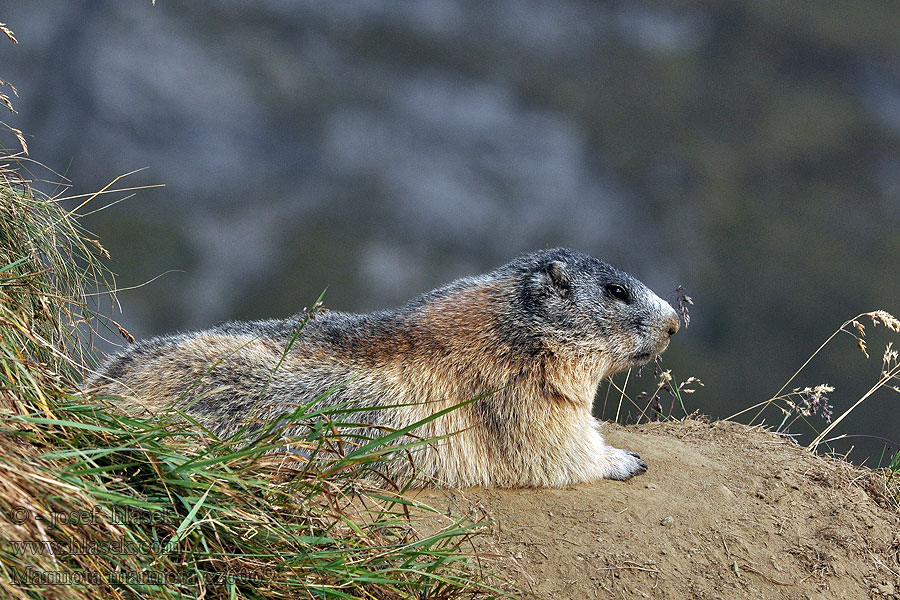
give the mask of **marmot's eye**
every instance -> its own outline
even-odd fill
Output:
[[[608,284],[606,287],[606,291],[612,296],[617,299],[627,303],[630,301],[629,293],[627,287],[617,284]]]

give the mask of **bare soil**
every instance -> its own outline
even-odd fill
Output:
[[[422,517],[417,526],[430,532],[466,513],[492,519],[472,542],[483,568],[526,596],[553,599],[614,598],[719,599],[900,599],[900,510],[886,494],[881,474],[811,453],[767,431],[730,422],[688,420],[628,427],[608,426],[607,442],[638,452],[650,466],[648,472],[627,482],[605,481],[563,489],[472,489],[443,492],[429,489],[415,493],[415,499],[446,512],[441,516]]]

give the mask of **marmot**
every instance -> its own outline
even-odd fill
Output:
[[[604,478],[626,480],[648,468],[635,452],[606,446],[591,408],[599,382],[611,374],[646,363],[663,351],[680,326],[676,311],[635,278],[591,256],[561,248],[529,253],[485,275],[463,278],[421,295],[397,309],[360,315],[327,311],[309,320],[294,339],[306,315],[280,320],[227,323],[209,330],[148,339],[111,358],[89,384],[93,392],[124,397],[126,405],[160,412],[173,404],[184,408],[218,435],[229,435],[251,422],[268,423],[332,390],[321,402],[355,409],[346,419],[360,425],[353,433],[371,437],[411,425],[441,410],[473,398],[481,397],[422,426],[413,433],[419,438],[439,438],[414,450],[412,459],[387,460],[381,470],[394,477],[420,471],[417,485],[520,487],[557,487]]]

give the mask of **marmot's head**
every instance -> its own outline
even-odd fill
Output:
[[[553,249],[536,252],[520,257],[505,267],[513,270],[519,282],[517,297],[511,300],[516,306],[515,315],[529,315],[524,329],[539,332],[540,340],[535,339],[540,345],[571,349],[580,353],[601,353],[613,372],[644,364],[667,348],[670,337],[679,330],[679,318],[674,309],[634,277],[596,258],[568,249]]]

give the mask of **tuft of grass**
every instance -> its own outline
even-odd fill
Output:
[[[65,380],[71,381],[87,362],[85,333],[90,331],[83,326],[91,321],[87,300],[98,284],[105,286],[111,274],[103,267],[100,257],[109,257],[98,241],[90,238],[55,200],[37,195],[15,167],[16,159],[0,156],[0,163],[6,158],[6,164],[0,164],[0,325],[0,342],[5,359],[10,360],[8,376],[11,388],[43,397],[42,391],[33,380],[25,389],[18,384],[26,384],[34,371],[41,371],[46,381],[55,383],[52,396],[60,396],[60,384]]]
[[[865,317],[869,318],[873,326],[881,325],[895,333],[900,333],[900,320],[884,310],[876,310],[860,314],[846,321],[829,336],[771,398],[748,407],[728,417],[727,421],[756,410],[749,424],[757,424],[770,408],[774,408],[782,413],[783,417],[775,431],[787,435],[789,426],[801,418],[816,430],[807,418],[817,415],[824,419],[827,425],[808,445],[808,450],[817,451],[821,445],[838,438],[827,439],[829,434],[857,407],[879,390],[892,390],[900,395],[900,363],[897,350],[893,349],[893,342],[887,343],[883,357],[880,376],[867,392],[836,418],[832,419],[832,407],[826,395],[834,391],[834,387],[827,384],[820,384],[814,387],[794,388],[790,391],[786,391],[818,354],[838,336],[844,334],[854,338],[856,347],[865,357],[869,358],[866,340],[866,326],[860,321]]]
[[[685,405],[685,396],[695,393],[698,388],[705,386],[701,380],[692,376],[678,382],[670,369],[664,369],[661,357],[657,356],[654,362],[653,373],[656,380],[656,387],[652,392],[642,391],[633,397],[626,391],[633,369],[626,371],[621,385],[614,376],[608,377],[609,382],[600,411],[601,418],[605,418],[612,390],[618,393],[615,415],[613,421],[623,423],[635,423],[671,420],[688,416],[688,410]],[[676,416],[676,408],[681,412],[680,416]]]
[[[462,521],[423,537],[410,526],[410,511],[428,510],[401,495],[410,482],[391,482],[393,489],[369,487],[360,476],[385,454],[396,450],[397,433],[359,445],[353,452],[334,453],[328,449],[343,444],[334,416],[302,407],[292,417],[310,425],[307,437],[286,439],[283,428],[268,428],[250,445],[212,436],[177,415],[143,419],[119,415],[113,398],[92,398],[78,391],[82,371],[94,362],[89,348],[96,333],[90,299],[113,278],[102,263],[109,255],[79,224],[73,212],[64,210],[59,200],[40,195],[18,171],[14,157],[4,156],[0,170],[0,480],[0,598],[82,600],[101,598],[183,599],[392,598],[460,598],[505,596],[480,580],[478,561],[466,552],[480,524]],[[272,452],[286,447],[303,450],[296,453]]]
[[[884,468],[885,480],[885,485],[888,495],[892,500],[895,506],[900,507],[900,450],[898,450]]]

